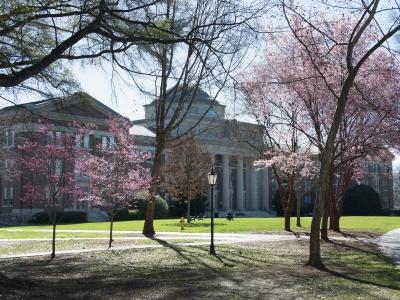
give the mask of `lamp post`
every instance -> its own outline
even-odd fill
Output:
[[[210,171],[208,175],[208,182],[210,186],[211,190],[211,241],[209,254],[213,255],[217,254],[215,253],[214,240],[214,187],[216,183],[217,177],[217,175],[214,170],[214,166],[212,166]]]

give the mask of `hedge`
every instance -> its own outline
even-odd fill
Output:
[[[61,211],[56,213],[56,220],[57,224],[68,223],[79,223],[86,222],[88,221],[87,214],[86,212],[80,211]],[[30,223],[35,224],[50,224],[48,212],[44,211],[45,212],[39,212],[33,215],[33,216]]]

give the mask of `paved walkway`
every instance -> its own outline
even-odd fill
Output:
[[[392,259],[394,263],[400,266],[400,228],[393,230],[381,236],[378,241],[378,244],[381,249],[384,253],[386,255]]]

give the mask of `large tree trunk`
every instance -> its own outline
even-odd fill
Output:
[[[334,154],[334,143],[344,111],[348,95],[356,74],[349,75],[344,84],[342,90],[336,109],[328,136],[326,141],[324,150],[322,154],[321,165],[318,187],[318,196],[316,199],[314,207],[310,235],[310,241],[309,258],[307,264],[318,268],[323,267],[320,250],[320,233],[321,219],[323,212],[325,201],[329,197],[330,185],[330,176],[331,164]]]
[[[156,147],[152,170],[152,181],[150,189],[150,198],[147,202],[146,206],[145,219],[143,230],[143,234],[147,236],[153,236],[155,233],[153,221],[154,221],[154,217],[156,197],[158,182],[158,177],[160,176],[161,164],[161,159],[163,147],[159,142],[156,142]]]
[[[56,239],[56,210],[57,209],[53,208],[52,217],[52,249],[51,258],[54,258],[55,256],[56,247],[55,243]]]
[[[186,215],[187,223],[190,223],[190,214],[191,216],[190,211],[190,202],[192,201],[188,200],[187,199],[187,204]]]
[[[285,231],[289,231],[290,233],[291,229],[290,221],[291,217],[291,208],[289,211],[288,209],[284,209],[284,229]]]

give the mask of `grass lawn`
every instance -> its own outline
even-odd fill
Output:
[[[0,269],[7,277],[0,277],[0,299],[198,299],[277,299],[400,299],[400,270],[384,259],[373,246],[357,242],[322,243],[322,248],[326,269],[322,270],[304,266],[308,251],[308,242],[303,240],[284,242],[239,244],[216,246],[218,257],[208,255],[208,247],[179,247],[172,245],[162,248],[67,255],[61,255],[50,261],[48,257],[0,260]]]
[[[283,225],[283,218],[237,218],[233,221],[229,221],[223,218],[218,218],[215,222],[215,231],[224,233],[241,232],[277,232],[282,231]],[[376,217],[366,217],[342,217],[341,222],[342,231],[374,232],[377,233],[383,233],[400,227],[400,217],[384,217],[380,216]],[[52,226],[46,225],[36,225],[33,226],[0,227],[0,238],[14,238],[35,237],[39,236],[50,237],[50,233],[43,233],[31,232],[31,230],[46,229],[50,230]],[[109,222],[99,222],[97,223],[86,223],[62,225],[57,226],[58,229],[71,230],[109,230]],[[164,220],[155,220],[155,228],[156,232],[180,232],[180,227],[179,220],[175,219],[168,219]],[[115,222],[114,229],[116,233],[123,230],[136,231],[141,231],[143,226],[143,221],[124,221],[124,222]],[[210,218],[203,221],[195,221],[185,227],[185,232],[209,232],[210,228]],[[293,231],[309,231],[311,219],[309,216],[301,219],[303,227],[299,228],[295,226],[295,218],[291,218]],[[108,233],[80,233],[79,236],[106,236]],[[79,233],[59,233],[58,237],[66,237],[78,234]],[[21,231],[7,231],[10,230],[23,230]]]

